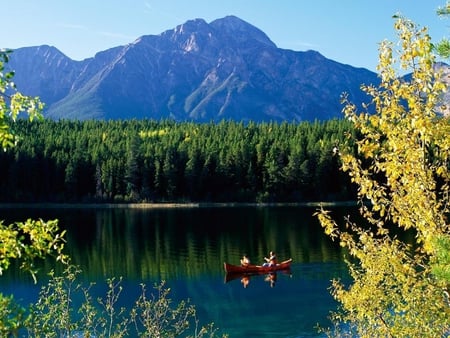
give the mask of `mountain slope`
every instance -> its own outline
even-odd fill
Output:
[[[298,52],[279,48],[260,30],[233,15],[207,23],[201,19],[191,20],[159,35],[143,36],[130,44],[109,49],[83,61],[73,61],[54,48],[46,46],[21,48],[13,52],[10,65],[16,72],[16,84],[26,94],[40,96],[47,105],[46,115],[53,118],[91,119],[172,118],[181,121],[218,121],[224,119],[264,121],[298,121],[341,117],[340,95],[344,92],[348,92],[352,101],[358,104],[367,100],[359,88],[362,83],[375,83],[379,81],[375,73],[335,62],[314,51]]]

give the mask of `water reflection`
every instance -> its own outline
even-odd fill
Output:
[[[270,287],[274,287],[278,279],[279,274],[287,276],[290,278],[292,277],[292,272],[289,268],[289,270],[274,271],[269,273],[265,272],[261,273],[225,273],[225,283],[228,283],[234,280],[240,280],[240,282],[244,288],[248,287],[252,279],[262,278],[266,282],[267,282]]]
[[[254,262],[262,261],[268,251],[275,249],[280,259],[292,257],[295,263],[340,261],[342,255],[341,248],[324,235],[316,219],[312,217],[313,209],[307,208],[281,207],[274,208],[240,207],[227,208],[219,208],[153,209],[27,209],[27,217],[58,218],[61,226],[67,230],[67,249],[75,264],[80,265],[88,276],[93,277],[117,275],[133,279],[165,279],[197,276],[203,274],[219,274],[223,272],[223,261],[238,264],[240,258],[245,251]],[[23,220],[23,210],[1,210],[7,219]]]
[[[206,208],[148,209],[92,209],[0,209],[0,220],[15,221],[27,218],[59,219],[61,226],[67,230],[67,250],[74,263],[80,266],[85,280],[101,282],[112,276],[122,276],[129,289],[127,296],[135,295],[141,282],[151,285],[165,279],[173,292],[174,300],[190,299],[196,306],[200,318],[207,322],[212,321],[231,337],[291,337],[314,336],[316,324],[328,325],[327,315],[335,304],[328,291],[331,279],[345,275],[341,248],[324,235],[316,219],[312,215],[315,209],[296,207],[211,207]],[[276,251],[279,260],[294,258],[289,273],[279,272],[271,274],[240,276],[227,280],[223,266],[224,262],[238,264],[243,254],[247,253],[252,261],[259,262],[271,250]],[[36,290],[22,274],[10,268],[1,280],[0,292],[20,293],[26,301]],[[47,261],[43,267],[43,271],[55,268],[53,261]],[[339,215],[348,213],[349,209],[337,209],[333,211]]]

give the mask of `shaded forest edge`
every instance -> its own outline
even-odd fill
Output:
[[[314,201],[350,201],[356,199],[356,191],[347,174],[340,172],[339,156],[334,156],[333,149],[355,133],[349,121],[335,120],[297,123],[242,123],[227,121],[216,123],[203,123],[145,120],[101,121],[97,120],[83,121],[32,121],[18,120],[13,126],[15,134],[20,136],[20,141],[14,149],[0,153],[0,203],[165,203],[166,206],[190,203],[304,203]]]

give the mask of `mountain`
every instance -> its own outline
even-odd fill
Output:
[[[20,90],[27,95],[39,96],[46,104],[46,116],[53,118],[88,119],[172,118],[178,121],[218,121],[224,119],[243,121],[298,121],[341,117],[340,95],[346,91],[354,103],[367,102],[367,97],[360,90],[360,84],[378,83],[377,75],[365,69],[339,63],[326,58],[316,51],[300,52],[278,48],[261,30],[234,16],[228,16],[208,23],[201,19],[191,20],[159,35],[142,36],[132,43],[97,53],[94,57],[79,61],[72,60],[53,47],[45,46],[18,48],[11,54],[9,66],[16,72],[15,82]]]

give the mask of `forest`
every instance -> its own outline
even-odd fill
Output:
[[[355,200],[356,190],[347,175],[339,170],[340,164],[336,149],[354,131],[350,122],[338,119],[323,121],[292,123],[264,123],[223,121],[219,123],[203,123],[145,120],[121,120],[117,121],[92,120],[84,121],[62,120],[35,120],[31,122],[20,118],[11,126],[20,139],[16,147],[0,153],[0,202],[55,202],[59,203],[146,202],[235,202],[263,203]]]

